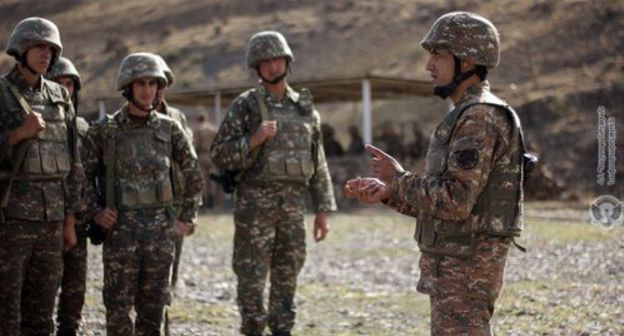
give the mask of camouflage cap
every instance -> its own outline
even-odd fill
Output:
[[[62,45],[59,31],[57,27],[52,21],[38,17],[30,17],[19,22],[15,27],[8,40],[5,50],[7,54],[12,56],[19,61],[24,53],[33,46],[42,43],[48,43],[54,48],[56,52],[51,62],[53,65],[58,59],[62,52]]]
[[[294,62],[294,56],[286,40],[282,34],[276,31],[263,31],[253,35],[249,41],[245,56],[246,65],[250,68],[256,68],[261,61],[278,57],[286,57],[290,62]]]
[[[499,64],[500,48],[500,41],[498,32],[494,25],[487,19],[474,13],[466,12],[452,12],[444,15],[436,20],[429,31],[421,42],[421,46],[429,51],[436,49],[447,50],[454,55],[461,59],[471,61],[478,65],[482,65],[491,68],[495,67]]]
[[[158,59],[154,54],[145,52],[131,53],[123,59],[117,76],[117,90],[122,90],[129,84],[138,79],[149,77],[158,79],[160,87],[167,86],[168,80],[160,61]]]
[[[175,80],[175,78],[172,72],[172,71],[166,62],[163,57],[157,54],[154,54],[158,60],[167,78],[167,86],[170,87],[174,84]]]
[[[55,80],[61,77],[69,77],[73,79],[75,83],[75,90],[78,91],[81,89],[81,79],[80,75],[72,62],[68,59],[64,57],[60,57],[58,61],[54,64],[46,75],[46,79]]]

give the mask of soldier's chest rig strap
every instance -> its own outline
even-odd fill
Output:
[[[137,129],[124,130],[119,127],[113,116],[107,116],[105,129],[106,145],[104,152],[105,179],[104,179],[106,207],[115,209],[130,210],[153,208],[169,208],[173,205],[174,197],[171,175],[171,126],[161,119],[158,128],[154,129],[149,127]]]
[[[307,90],[302,90],[298,98],[295,102],[295,110],[285,104],[277,104],[271,111],[271,119],[278,122],[278,130],[275,136],[264,143],[258,155],[254,160],[252,168],[245,177],[246,182],[291,182],[307,184],[315,171],[315,157],[313,147],[313,137],[315,133],[313,122],[313,113],[310,96]],[[264,99],[256,89],[257,99],[262,107]]]
[[[3,188],[0,203],[1,217],[8,205],[12,187],[15,180],[32,181],[44,181],[59,180],[63,182],[65,177],[70,170],[71,161],[70,152],[67,146],[68,140],[68,135],[64,112],[59,105],[62,101],[62,97],[51,96],[53,109],[47,113],[42,112],[47,123],[46,128],[33,137],[25,140],[18,144],[16,150],[11,159],[11,170],[8,176],[3,176]],[[14,84],[2,76],[0,83],[18,103],[20,109],[27,116],[35,112]],[[77,144],[72,141],[73,148],[77,148]]]
[[[526,173],[527,161],[522,129],[516,113],[505,103],[489,93],[485,93],[480,97],[470,100],[459,105],[448,114],[433,134],[427,160],[426,174],[430,176],[441,176],[447,168],[447,164],[450,157],[450,139],[457,121],[463,112],[474,104],[486,104],[495,106],[505,110],[512,127],[509,149],[498,158],[507,157],[508,159],[496,162],[488,178],[488,182],[478,199],[468,219],[455,221],[438,219],[431,214],[419,213],[415,237],[421,250],[440,256],[471,257],[474,253],[475,235],[480,234],[502,237],[518,237],[522,229],[522,186]],[[525,249],[513,242],[518,248],[524,251]]]

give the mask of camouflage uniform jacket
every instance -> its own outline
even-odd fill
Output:
[[[313,163],[313,173],[306,184],[312,196],[313,206],[316,212],[334,211],[336,207],[332,184],[323,148],[320,127],[320,116],[318,112],[313,106],[311,94],[306,90],[298,92],[288,86],[283,100],[278,101],[262,87],[253,88],[239,95],[232,104],[231,108],[221,124],[211,147],[211,158],[213,163],[221,169],[230,170],[246,170],[241,183],[251,183],[257,180],[256,177],[261,175],[263,170],[263,162],[259,160],[254,161],[249,148],[249,139],[263,121],[255,95],[253,90],[260,90],[260,94],[264,99],[270,114],[272,110],[279,109],[293,115],[299,113],[303,110],[310,111],[312,122],[312,147],[310,151]],[[277,133],[281,131],[279,123]]]
[[[515,113],[489,92],[488,82],[469,87],[457,105],[438,126],[432,136],[424,176],[408,172],[394,179],[394,194],[386,203],[398,211],[418,218],[417,228],[415,236],[421,251],[435,254],[466,257],[474,255],[475,236],[488,235],[507,237],[518,236],[521,229],[522,181],[521,157],[522,152],[520,124]],[[446,146],[436,146],[441,139],[446,139]],[[460,112],[461,106],[468,106]]]
[[[165,123],[169,124],[171,137],[170,141],[171,147],[169,160],[176,162],[179,166],[184,178],[186,188],[177,217],[180,221],[195,222],[200,201],[201,193],[204,183],[197,161],[197,157],[190,141],[179,124],[170,118],[154,111],[149,114],[145,123],[133,121],[128,115],[127,105],[113,115],[117,128],[117,132],[136,130],[147,128],[158,129]],[[107,121],[105,120],[91,126],[85,140],[84,161],[85,171],[87,180],[85,196],[89,213],[87,217],[90,218],[104,207],[103,200],[96,187],[97,176],[104,173],[105,155],[105,150],[107,142]],[[117,156],[116,160],[133,160],[133,158],[121,157]]]
[[[44,172],[39,178],[34,178],[24,171],[24,163],[17,176],[10,194],[10,205],[7,211],[8,218],[36,221],[62,221],[67,213],[75,213],[81,209],[81,187],[84,177],[80,158],[76,158],[70,163],[69,172],[64,178],[57,173],[48,174]],[[58,84],[41,77],[39,84],[33,89],[29,88],[20,72],[15,68],[3,77],[15,86],[35,112],[41,113],[48,126],[34,137],[34,141],[25,158],[38,157],[43,162],[43,155],[47,155],[46,160],[57,161],[53,170],[63,171],[67,168],[60,169],[59,157],[67,158],[74,145],[67,142],[43,144],[46,139],[68,139],[68,129],[73,128],[74,111],[67,91]],[[8,134],[24,123],[26,114],[6,84],[0,80],[0,169],[3,179],[11,175],[11,161],[17,150],[18,146],[8,146]],[[43,152],[34,153],[41,146]],[[48,166],[45,171],[51,171]]]

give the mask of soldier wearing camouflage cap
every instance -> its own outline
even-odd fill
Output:
[[[311,95],[307,89],[293,90],[286,81],[289,65],[295,59],[283,35],[273,30],[254,34],[249,41],[246,56],[247,67],[256,71],[261,84],[237,96],[219,129],[211,147],[211,157],[215,165],[221,169],[238,171],[239,184],[236,190],[235,227],[233,267],[237,277],[237,301],[242,321],[240,331],[246,335],[262,335],[267,323],[273,335],[289,336],[295,322],[296,311],[294,301],[298,275],[305,261],[305,227],[304,218],[306,193],[311,193],[316,217],[314,223],[314,237],[317,242],[323,240],[328,232],[326,213],[336,209],[332,185],[322,145],[320,115],[314,107]],[[269,272],[271,281],[268,315],[263,303],[263,293]]]
[[[159,92],[157,111],[179,122],[192,145],[193,143],[193,133],[188,124],[186,116],[182,111],[168,104],[165,98],[166,90],[174,84],[175,78],[171,69],[166,62],[160,55],[154,54],[160,63],[167,78],[167,87]],[[171,275],[171,294],[167,306],[170,306],[173,295],[173,291],[176,289],[183,243],[183,236],[175,237],[175,255]],[[180,211],[180,207],[183,201],[184,189],[184,178],[178,165],[174,162],[172,166],[174,187],[176,196],[176,211]],[[165,313],[165,334],[169,336],[170,330],[168,308]]]
[[[117,88],[127,100],[127,104],[113,114],[90,128],[85,141],[85,157],[87,218],[92,218],[106,233],[103,249],[104,277],[103,297],[106,308],[106,335],[159,335],[165,306],[169,296],[170,269],[174,258],[175,237],[193,234],[203,183],[195,152],[189,139],[178,122],[156,111],[158,103],[158,91],[164,89],[168,81],[160,61],[152,53],[133,53],[123,59],[117,78]],[[173,162],[179,166],[185,186],[178,212],[175,209],[175,197],[171,171]],[[131,318],[133,308],[137,315],[134,324]],[[104,186],[104,190],[98,190],[98,186]]]
[[[509,105],[491,93],[486,78],[488,69],[495,67],[499,61],[499,34],[490,21],[476,14],[465,12],[453,12],[439,17],[420,44],[430,53],[425,69],[430,73],[437,95],[450,98],[455,108],[446,114],[432,135],[424,172],[414,173],[405,171],[396,159],[373,146],[368,145],[376,178],[359,178],[347,181],[344,192],[367,203],[382,202],[400,212],[417,218],[415,238],[422,253],[419,265],[421,273],[417,290],[430,296],[431,308],[431,335],[491,335],[490,321],[493,314],[495,301],[501,291],[506,260],[509,248],[522,231],[522,209],[525,150],[521,124],[517,115]]]
[[[81,219],[82,210],[77,216],[76,228],[73,230],[69,229],[69,234],[74,233],[76,243],[74,248],[64,253],[63,260],[63,272],[57,312],[57,336],[70,336],[77,335],[81,318],[81,312],[84,304],[86,288],[87,256],[87,246],[85,228],[85,223]],[[46,75],[47,78],[60,84],[67,89],[72,101],[76,115],[78,111],[78,94],[82,87],[80,75],[72,62],[63,56],[57,61]],[[80,116],[76,116],[75,126],[77,130],[79,144],[84,141],[89,126],[87,121]]]
[[[32,17],[23,20],[16,25],[7,42],[6,52],[15,58],[16,64],[12,70],[0,78],[0,187],[1,198],[0,211],[0,301],[0,330],[3,335],[18,335],[51,334],[54,328],[53,315],[56,292],[61,278],[63,243],[64,237],[69,249],[73,243],[71,235],[66,235],[75,225],[75,213],[81,209],[80,192],[83,174],[79,156],[71,156],[78,151],[77,141],[69,141],[68,133],[74,126],[74,112],[68,92],[58,84],[42,77],[61,55],[62,46],[58,29],[54,23],[42,18]]]

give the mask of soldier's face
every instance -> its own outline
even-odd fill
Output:
[[[26,61],[29,67],[37,73],[37,74],[42,75],[46,73],[50,65],[52,58],[54,54],[54,50],[52,46],[46,43],[42,43],[33,46],[27,50],[26,55]]]
[[[66,88],[68,91],[70,96],[73,96],[75,89],[74,81],[71,77],[67,76],[58,77],[55,81]]]
[[[282,57],[277,57],[279,58],[274,58],[262,61],[259,65],[259,71],[262,77],[267,80],[270,81],[279,77],[280,76],[284,75],[287,69],[287,62],[286,58]]]
[[[158,80],[155,78],[142,78],[135,80],[132,84],[132,92],[135,103],[140,104],[142,107],[147,108],[153,104],[155,100],[158,90]]]
[[[428,60],[426,64],[426,71],[428,71],[433,85],[436,86],[443,86],[449,83],[453,80],[454,72],[454,59],[452,54],[445,50],[440,50],[434,49],[429,52],[429,56]]]

